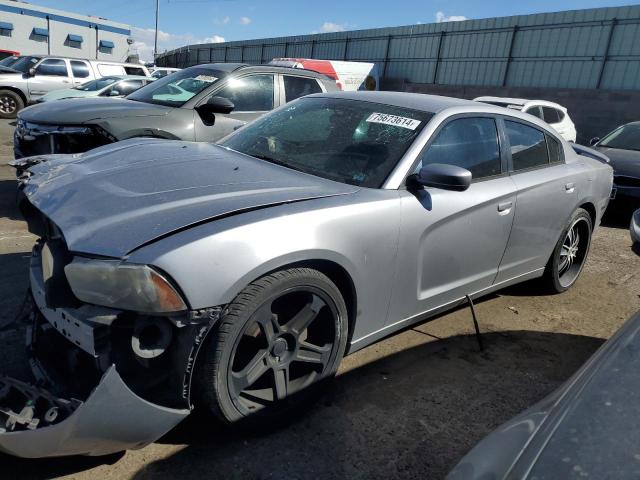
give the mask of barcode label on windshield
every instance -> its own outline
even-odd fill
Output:
[[[420,125],[421,121],[405,117],[380,113],[373,113],[367,118],[367,122],[384,124],[389,125],[396,126],[412,130],[414,130]]]

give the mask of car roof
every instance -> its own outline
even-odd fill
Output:
[[[366,101],[423,111],[432,113],[436,113],[452,107],[478,106],[478,103],[474,101],[450,97],[417,93],[382,91],[339,91],[326,93],[309,95],[308,97],[324,97],[337,98]]]
[[[325,79],[330,78],[325,75],[311,70],[285,67],[270,65],[252,65],[240,63],[212,63],[208,64],[204,64],[196,65],[190,68],[196,67],[201,68],[222,71],[229,73],[241,70],[247,70],[257,72],[278,72],[287,73],[300,76],[308,76],[316,78]]]
[[[561,105],[557,103],[545,100],[537,99],[512,98],[506,97],[482,96],[476,98],[475,101],[484,102],[493,102],[506,104],[511,105],[515,105],[523,107],[531,104],[551,106],[563,110],[567,109]]]

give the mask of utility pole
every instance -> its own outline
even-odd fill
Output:
[[[156,5],[155,26],[155,36],[154,49],[153,62],[155,66],[155,64],[158,51],[158,34],[159,12],[159,0],[156,0]]]

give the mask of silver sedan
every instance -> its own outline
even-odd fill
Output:
[[[549,292],[563,292],[575,283],[587,258],[591,236],[607,206],[612,184],[612,168],[586,154],[579,154],[549,126],[531,115],[484,104],[443,97],[389,92],[356,92],[312,95],[290,103],[226,137],[219,145],[150,139],[127,140],[82,154],[33,157],[16,162],[21,173],[21,209],[40,239],[34,249],[30,271],[33,300],[32,367],[52,393],[5,379],[1,380],[22,393],[25,411],[1,410],[12,430],[0,435],[0,449],[22,457],[101,453],[143,446],[164,434],[197,406],[211,411],[226,423],[246,423],[281,416],[335,374],[342,357],[410,325],[509,285],[540,277]]]

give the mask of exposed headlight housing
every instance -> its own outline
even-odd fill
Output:
[[[75,257],[73,261],[65,266],[65,273],[70,286],[74,294],[79,300],[92,304],[144,313],[169,313],[187,310],[187,306],[181,296],[171,284],[158,272],[146,265],[128,264],[113,260],[98,260]]]

